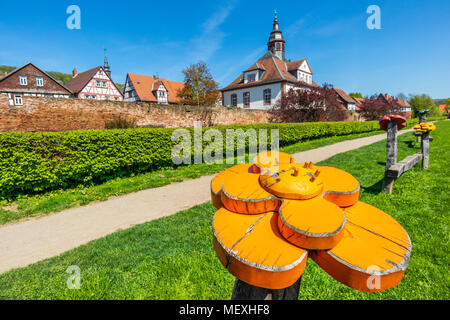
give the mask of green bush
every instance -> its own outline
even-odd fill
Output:
[[[165,128],[139,128],[123,130],[118,129],[108,130],[94,130],[48,133],[0,133],[0,199],[7,199],[14,198],[22,194],[31,194],[46,191],[104,182],[117,177],[146,172],[154,170],[175,167],[171,159],[171,150],[178,142],[171,141],[172,133],[175,129]],[[377,121],[369,122],[330,122],[286,124],[270,124],[219,126],[214,128],[220,130],[224,137],[227,129],[242,129],[244,132],[249,129],[255,129],[257,133],[261,129],[279,129],[280,136],[279,145],[283,146],[318,138],[368,132],[379,130],[379,125]],[[409,126],[418,123],[417,118],[407,122]],[[186,128],[193,138],[193,128]],[[203,148],[211,143],[203,140]],[[210,129],[205,127],[203,131]]]

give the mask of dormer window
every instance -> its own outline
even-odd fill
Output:
[[[252,74],[248,74],[247,77],[247,81],[250,82],[254,82],[256,79],[256,74],[254,73]]]

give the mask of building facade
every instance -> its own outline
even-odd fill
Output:
[[[175,104],[181,101],[176,93],[184,87],[184,83],[175,81],[171,81],[155,76],[148,76],[128,73],[126,78],[124,90],[124,101],[133,102],[137,101],[157,103],[160,104]]]
[[[72,73],[73,77],[66,85],[73,93],[73,96],[80,99],[106,100],[123,101],[123,96],[121,92],[117,87],[111,78],[111,71],[106,56],[105,57],[105,62],[103,67],[99,66],[79,74],[75,68]]]
[[[269,109],[273,107],[279,98],[290,89],[300,87],[309,88],[317,86],[313,79],[313,73],[307,59],[293,61],[285,59],[285,41],[279,26],[277,15],[275,15],[273,26],[267,45],[268,49],[267,53],[254,64],[246,70],[235,80],[227,86],[221,89],[222,97],[222,104],[249,109]]]
[[[0,79],[0,93],[8,96],[10,106],[23,106],[23,96],[53,97],[54,98],[69,98],[72,94],[71,90],[37,67],[30,62],[14,70]]]

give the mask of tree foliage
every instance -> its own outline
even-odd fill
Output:
[[[349,96],[353,98],[363,98],[363,97],[362,93],[356,92],[354,93],[350,93]]]
[[[394,99],[392,103],[385,102],[387,100],[381,99],[379,95],[374,95],[365,99],[360,106],[360,115],[367,120],[380,120],[384,116],[391,114],[399,113],[399,106],[395,103]]]
[[[427,109],[430,111],[428,115],[429,116],[438,116],[440,115],[440,111],[431,97],[425,94],[422,94],[418,95],[410,95],[410,99],[409,102],[412,108],[412,112],[414,116],[415,115],[417,111],[421,111],[422,110]]]
[[[346,112],[342,109],[342,105],[338,98],[336,93],[333,89],[333,85],[325,84],[321,87],[310,87],[306,88],[299,86],[290,90],[278,100],[274,107],[270,111],[272,122],[285,122],[289,123],[304,122],[335,121],[344,120]]]
[[[181,99],[181,103],[188,105],[211,106],[215,105],[218,95],[218,84],[214,80],[205,62],[199,62],[199,63],[188,66],[183,72],[185,79],[185,84],[184,88],[178,91],[178,95]]]

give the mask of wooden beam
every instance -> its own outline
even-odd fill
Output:
[[[395,121],[388,123],[387,130],[387,146],[386,144],[387,154],[386,166],[385,173],[390,168],[397,163],[397,153],[398,155],[397,146],[397,135],[398,131],[397,127],[397,123]],[[391,177],[389,177],[385,174],[382,187],[382,192],[384,193],[391,194],[392,192],[395,179]]]
[[[232,295],[231,300],[298,300],[298,296],[300,288],[301,280],[301,276],[293,285],[289,287],[284,289],[280,289],[276,290],[257,287],[246,283],[236,278],[235,284]]]
[[[423,169],[428,169],[429,167],[429,154],[430,140],[430,136],[429,132],[424,132],[422,136],[422,141],[421,146],[423,157],[422,165]]]
[[[400,162],[395,164],[389,168],[386,172],[386,176],[390,178],[398,178],[405,172],[409,170],[423,158],[421,153],[418,153],[407,157]]]

